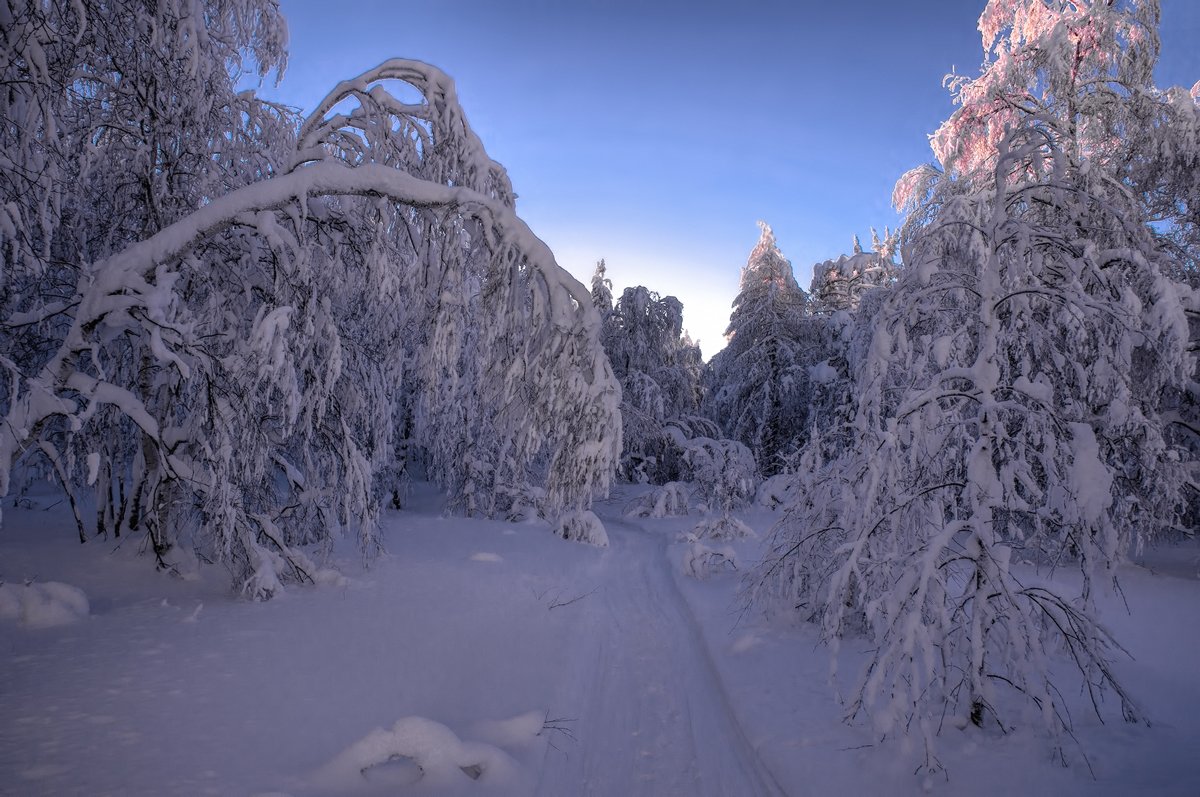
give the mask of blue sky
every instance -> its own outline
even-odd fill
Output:
[[[898,223],[889,203],[893,183],[904,170],[931,159],[926,137],[953,109],[941,78],[953,68],[972,76],[983,58],[976,22],[984,0],[857,0],[725,3],[643,0],[428,0],[418,3],[281,1],[290,29],[290,64],[282,84],[264,93],[309,109],[336,83],[396,55],[436,64],[454,78],[468,118],[493,158],[507,167],[518,195],[518,214],[549,244],[561,264],[586,283],[598,258],[605,258],[616,289],[639,284],[684,301],[685,323],[708,357],[719,348],[742,265],[758,236],[755,220],[768,221],[803,286],[809,285],[812,264],[848,251],[855,232],[867,243],[870,228]],[[1161,86],[1200,81],[1200,1],[1163,0]]]

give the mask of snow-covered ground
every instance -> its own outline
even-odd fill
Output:
[[[828,655],[809,628],[772,626],[738,611],[736,571],[726,570],[701,581],[684,574],[696,550],[676,537],[700,518],[624,519],[632,487],[599,506],[611,543],[603,549],[558,540],[543,523],[517,524],[443,517],[437,492],[418,484],[407,509],[389,516],[388,556],[364,572],[351,549],[331,553],[345,579],[288,592],[265,604],[231,599],[223,571],[213,568],[190,580],[156,574],[135,539],[78,544],[64,507],[5,508],[0,548],[0,793],[18,795],[333,795],[337,794],[744,795],[920,794],[1197,795],[1200,784],[1200,547],[1151,550],[1145,568],[1129,568],[1122,578],[1129,613],[1116,595],[1105,599],[1104,618],[1133,656],[1118,668],[1155,723],[1150,728],[1100,723],[1084,712],[1075,717],[1077,734],[1094,768],[1057,766],[1038,737],[949,730],[943,757],[949,776],[922,783],[900,743],[879,744],[867,727],[845,725],[830,689]],[[760,510],[742,517],[761,533],[776,517]],[[755,540],[731,542],[743,565],[753,560]]]

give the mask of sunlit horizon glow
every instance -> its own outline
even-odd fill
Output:
[[[900,222],[890,203],[893,185],[906,170],[932,159],[928,137],[954,109],[941,78],[951,70],[974,76],[983,55],[977,23],[984,1],[926,0],[808,5],[773,0],[738,6],[670,0],[636,4],[627,0],[514,0],[498,3],[481,0],[397,6],[385,0],[369,0],[331,13],[327,4],[282,0],[290,35],[290,64],[281,85],[262,87],[263,94],[306,110],[313,108],[333,85],[393,57],[415,58],[436,65],[454,78],[465,113],[492,157],[507,168],[518,196],[517,211],[571,273],[587,286],[597,260],[605,259],[615,295],[636,284],[683,301],[685,326],[708,359],[721,348],[741,268],[758,238],[757,219],[769,222],[802,287],[809,288],[812,265],[850,252],[854,235],[869,243],[871,230]],[[1200,27],[1200,2],[1164,0],[1159,86],[1194,84],[1200,77],[1200,56],[1191,43]]]

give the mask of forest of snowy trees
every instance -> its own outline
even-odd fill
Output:
[[[143,533],[159,568],[197,560],[227,567],[237,592],[259,600],[314,577],[314,557],[335,535],[355,535],[366,558],[380,551],[379,519],[415,472],[443,486],[455,511],[510,519],[541,518],[562,536],[603,543],[603,529],[587,508],[617,480],[655,485],[646,513],[686,512],[692,497],[709,513],[698,535],[737,534],[735,511],[755,501],[783,512],[743,590],[754,611],[815,624],[835,652],[844,638],[868,638],[872,657],[860,679],[843,685],[848,715],[870,717],[879,733],[919,739],[928,771],[939,770],[937,738],[947,723],[1005,729],[1036,722],[1061,750],[1072,735],[1060,692],[1079,688],[1132,722],[1143,716],[1110,665],[1118,644],[1094,618],[1093,593],[1112,587],[1116,568],[1149,542],[1193,536],[1200,520],[1200,381],[1200,83],[1189,90],[1154,85],[1159,0],[989,0],[980,19],[984,58],[979,74],[949,80],[957,108],[931,138],[935,160],[902,176],[893,197],[905,224],[814,268],[806,292],[766,223],[742,270],[723,349],[708,362],[684,329],[681,301],[640,285],[615,293],[601,260],[589,288],[570,276],[516,214],[514,189],[468,123],[449,77],[427,64],[397,59],[338,84],[307,117],[238,87],[285,69],[285,27],[274,0],[75,1],[0,4],[0,252],[0,496],[52,477],[71,501],[80,540]],[[1026,566],[1078,571],[1077,595],[1026,576]]]

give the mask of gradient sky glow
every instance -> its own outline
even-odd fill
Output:
[[[637,283],[684,302],[685,324],[708,358],[721,346],[741,267],[758,236],[755,220],[769,222],[801,285],[807,287],[813,264],[849,251],[852,233],[869,242],[869,227],[895,226],[899,219],[889,205],[895,178],[913,166],[932,159],[926,137],[954,108],[940,81],[953,68],[973,76],[983,56],[976,24],[984,0],[858,0],[722,3],[676,0],[428,0],[418,3],[281,1],[290,29],[290,65],[281,84],[262,93],[308,110],[336,83],[397,55],[433,63],[454,77],[464,109],[492,158],[506,165],[518,195],[518,213],[555,253],[559,263],[587,284],[597,259],[606,258],[615,292]],[[1191,85],[1200,79],[1200,0],[1163,0],[1163,55],[1157,83]]]

